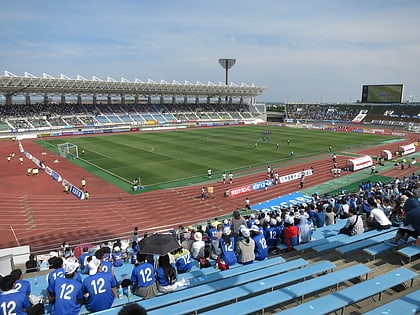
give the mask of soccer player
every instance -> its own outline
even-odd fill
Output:
[[[79,264],[75,258],[70,258],[65,260],[63,264],[65,276],[62,278],[56,278],[54,290],[52,294],[53,302],[51,315],[75,315],[79,314],[83,300],[82,283],[75,278]]]
[[[100,267],[101,261],[95,257],[92,257],[91,261],[87,265],[89,276],[83,280],[83,292],[88,295],[86,304],[86,308],[91,312],[96,312],[110,308],[114,300],[117,295],[116,289],[117,283],[114,277],[110,273],[100,272]]]
[[[208,167],[207,174],[209,180],[210,180],[212,176],[212,170],[209,168]]]
[[[233,182],[233,175],[231,171],[229,174],[229,183],[232,184]]]
[[[226,182],[226,178],[227,176],[225,172],[222,174],[222,181],[224,185]]]

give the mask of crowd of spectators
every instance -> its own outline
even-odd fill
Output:
[[[287,104],[286,107],[287,114],[287,118],[299,120],[310,120],[325,121],[329,120],[340,121],[350,121],[355,118],[359,111],[358,107],[346,105],[332,105],[310,104]]]

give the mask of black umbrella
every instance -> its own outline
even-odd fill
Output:
[[[170,234],[154,234],[144,238],[139,242],[140,252],[141,253],[147,254],[164,255],[177,249],[181,246],[176,239],[174,235]]]

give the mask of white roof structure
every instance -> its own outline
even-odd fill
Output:
[[[232,83],[228,86],[223,83],[216,84],[209,82],[206,84],[198,81],[194,84],[187,81],[180,83],[177,81],[168,82],[164,80],[157,82],[149,79],[145,82],[135,78],[134,82],[124,78],[118,81],[108,76],[106,80],[102,80],[94,76],[89,80],[78,74],[76,79],[72,79],[62,74],[57,78],[45,73],[42,77],[38,77],[26,72],[24,76],[18,76],[5,70],[4,75],[0,76],[0,95],[19,95],[29,94],[78,95],[128,95],[167,96],[224,97],[255,97],[263,93],[266,88],[261,86],[248,85],[244,83],[238,84]]]

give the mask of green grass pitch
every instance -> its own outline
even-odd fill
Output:
[[[78,145],[80,159],[70,160],[127,191],[130,191],[132,180],[137,177],[141,177],[141,184],[145,186],[147,190],[159,189],[177,185],[187,185],[201,182],[207,180],[207,169],[211,168],[213,172],[213,179],[219,180],[223,171],[227,173],[257,167],[271,165],[290,159],[290,151],[294,150],[294,159],[323,153],[328,154],[328,148],[331,144],[334,152],[364,146],[371,146],[395,139],[391,137],[349,132],[337,132],[296,128],[288,128],[276,126],[237,126],[217,128],[192,128],[167,131],[151,132],[126,133],[96,136],[86,136],[70,138],[49,138],[44,145],[51,150],[60,143],[69,142]],[[267,130],[272,133],[264,141],[262,132]],[[82,148],[86,154],[81,155]],[[290,145],[286,144],[289,138]]]

